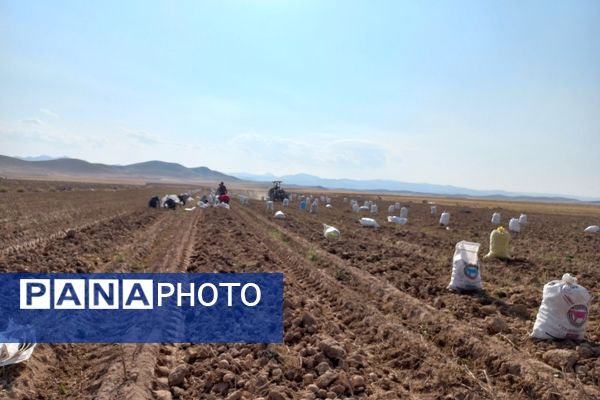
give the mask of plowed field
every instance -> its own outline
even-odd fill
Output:
[[[543,285],[569,271],[595,296],[600,290],[600,235],[584,235],[583,228],[600,220],[600,208],[588,206],[571,207],[509,203],[447,202],[437,208],[452,213],[449,230],[438,227],[438,216],[431,216],[429,205],[415,199],[354,195],[343,195],[362,201],[370,198],[379,204],[378,229],[363,228],[342,195],[333,195],[331,210],[320,205],[315,215],[298,209],[296,201],[286,208],[276,204],[287,215],[285,220],[275,220],[262,202],[253,200],[243,207],[234,197],[230,210],[217,208],[167,211],[148,209],[146,203],[151,194],[163,194],[164,188],[81,188],[77,190],[39,193],[10,191],[0,194],[0,272],[139,272],[143,271],[196,272],[257,272],[280,271],[285,274],[284,344],[245,345],[241,344],[215,345],[165,344],[145,345],[38,345],[30,361],[2,368],[0,375],[0,398],[55,399],[306,399],[329,398],[417,399],[600,399],[600,311],[594,301],[584,343],[535,341],[529,338],[541,299]],[[505,226],[508,218],[526,210],[530,222],[511,242],[512,261],[482,261],[483,293],[467,295],[448,292],[454,246],[460,239],[482,243],[480,255],[487,254],[492,212],[500,209]],[[409,225],[387,224],[387,206],[396,201],[409,208]],[[334,242],[323,237],[322,222],[338,227],[343,236]],[[75,229],[74,237],[65,236],[66,229]]]

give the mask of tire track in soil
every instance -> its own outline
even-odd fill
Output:
[[[298,252],[305,254],[309,251],[314,251],[324,260],[323,265],[335,266],[335,269],[326,267],[322,270],[335,275],[342,271],[348,274],[357,285],[355,289],[368,296],[373,303],[392,320],[405,325],[417,333],[425,327],[427,331],[427,340],[433,343],[451,359],[457,359],[470,369],[464,372],[470,375],[474,371],[483,375],[480,380],[491,383],[494,391],[503,390],[537,398],[600,398],[600,392],[597,387],[582,384],[574,379],[561,379],[556,376],[563,373],[542,362],[523,355],[504,342],[500,341],[494,337],[484,336],[466,323],[438,310],[403,292],[386,281],[349,264],[337,256],[330,253],[290,231],[259,213],[241,209],[246,216],[254,219],[258,225],[267,226],[278,231],[286,239],[285,243]]]
[[[242,212],[210,210],[202,231],[207,239],[192,259],[191,272],[283,271],[285,275],[285,345],[268,345],[266,350],[294,359],[303,360],[298,364],[281,362],[274,365],[280,367],[285,375],[295,376],[297,370],[314,373],[315,377],[319,376],[307,355],[332,335],[348,349],[348,359],[333,368],[344,375],[357,374],[369,384],[364,392],[353,393],[348,387],[338,395],[342,398],[355,395],[372,398],[431,398],[443,395],[456,395],[463,398],[488,398],[486,383],[464,373],[464,369],[451,361],[420,336],[397,324],[388,322],[383,314],[365,302],[361,294],[347,287],[337,280],[308,264],[304,256],[270,236],[266,225]],[[257,345],[229,345],[225,346],[190,346],[187,350],[187,359],[196,361],[198,352],[204,356],[203,367],[192,362],[192,368],[200,375],[190,379],[184,391],[176,387],[174,392],[184,398],[222,398],[228,395],[232,398],[253,398],[257,396],[272,396],[272,390],[280,390],[293,398],[309,398],[312,393],[294,379],[285,380],[285,390],[277,386],[281,383],[272,371],[266,373],[262,387],[257,388],[251,383],[256,376],[261,377],[269,365],[253,372],[249,380],[243,379],[244,385],[231,387],[218,380],[226,379],[228,373],[219,368],[220,362],[236,363],[235,354],[251,351],[255,353],[251,361],[261,362],[260,350],[257,355]],[[301,334],[294,329],[307,312],[316,316],[320,330]]]
[[[21,272],[25,271],[46,272],[92,272],[105,263],[109,263],[118,250],[121,241],[125,241],[135,235],[137,229],[156,223],[156,215],[138,211],[124,216],[116,216],[101,223],[84,228],[72,238],[56,238],[45,244],[42,248],[7,254],[0,258],[0,270],[7,272]],[[81,393],[81,366],[76,364],[72,370],[64,371],[71,367],[74,359],[81,358],[79,347],[66,344],[41,344],[36,347],[31,359],[24,363],[3,367],[4,373],[0,394],[1,398],[47,398],[64,396],[72,391],[68,384],[73,384],[73,393]]]
[[[46,243],[42,249],[32,249],[22,254],[8,254],[0,259],[0,265],[6,269],[16,265],[17,270],[39,270],[39,265],[28,268],[42,258],[45,265],[57,264],[60,271],[75,272],[72,267],[59,267],[65,264],[62,254],[69,254],[73,257],[81,257],[86,263],[76,269],[80,272],[141,272],[151,270],[171,271],[182,261],[193,241],[193,227],[198,217],[182,211],[177,213],[144,211],[123,216],[119,215],[84,228],[76,236],[76,243],[60,238],[55,238]],[[4,367],[5,377],[0,397],[13,398],[53,398],[57,397],[82,398],[150,398],[148,390],[136,390],[136,382],[140,381],[142,387],[147,385],[148,369],[152,371],[157,359],[156,355],[161,349],[156,348],[150,352],[142,345],[88,344],[67,344],[45,345],[37,345],[31,360],[26,363]],[[88,261],[100,259],[107,261],[99,264]],[[127,379],[122,378],[127,370]],[[58,270],[51,267],[50,271]]]
[[[155,397],[157,391],[169,389],[166,380],[166,373],[172,365],[173,355],[177,350],[178,345],[172,344],[118,344],[119,358],[110,368],[107,373],[101,373],[96,375],[94,384],[92,384],[90,392],[95,399],[147,399]],[[150,243],[150,253],[141,263],[151,268],[144,268],[144,272],[182,272],[186,270],[196,237],[196,227],[201,220],[202,213],[198,212],[179,214],[183,221],[170,219],[167,226],[162,226],[152,232],[153,237]]]

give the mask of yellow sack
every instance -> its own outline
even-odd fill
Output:
[[[510,233],[503,227],[501,226],[491,232],[490,237],[490,252],[483,258],[492,258],[509,259],[509,251]]]

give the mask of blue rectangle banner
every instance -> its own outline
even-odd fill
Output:
[[[5,273],[0,275],[0,343],[260,343],[281,343],[283,339],[283,273],[209,273],[203,274],[167,273],[37,274]]]

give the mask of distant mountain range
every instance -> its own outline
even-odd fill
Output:
[[[205,167],[188,168],[179,164],[160,161],[151,161],[122,166],[92,163],[82,160],[70,158],[62,158],[54,159],[48,156],[30,157],[23,157],[31,159],[42,159],[31,161],[23,159],[5,156],[0,156],[0,175],[12,178],[59,179],[84,179],[130,181],[159,182],[191,182],[240,181],[236,178]]]
[[[231,183],[240,182],[258,184],[263,187],[274,180],[282,180],[285,187],[295,186],[328,189],[342,189],[356,191],[388,192],[410,194],[424,194],[444,196],[473,197],[530,201],[563,202],[583,201],[595,203],[599,203],[600,199],[550,194],[507,192],[500,190],[477,190],[454,186],[423,183],[410,183],[392,180],[369,180],[331,179],[305,174],[277,176],[273,174],[223,173],[204,166],[189,168],[179,164],[160,161],[150,161],[127,165],[112,165],[93,163],[78,159],[68,158],[54,158],[46,155],[17,158],[0,155],[0,176],[12,178],[86,180],[156,182],[181,183],[224,181]]]
[[[427,194],[450,196],[461,196],[495,198],[508,198],[516,200],[543,201],[562,202],[579,201],[596,202],[600,199],[575,196],[568,196],[551,194],[509,192],[501,190],[478,190],[448,185],[440,185],[424,183],[410,183],[392,180],[362,180],[321,178],[317,176],[306,174],[298,174],[279,176],[269,173],[260,175],[244,173],[231,173],[229,174],[243,180],[259,182],[270,182],[274,180],[282,180],[284,184],[291,185],[362,191],[391,192]]]

